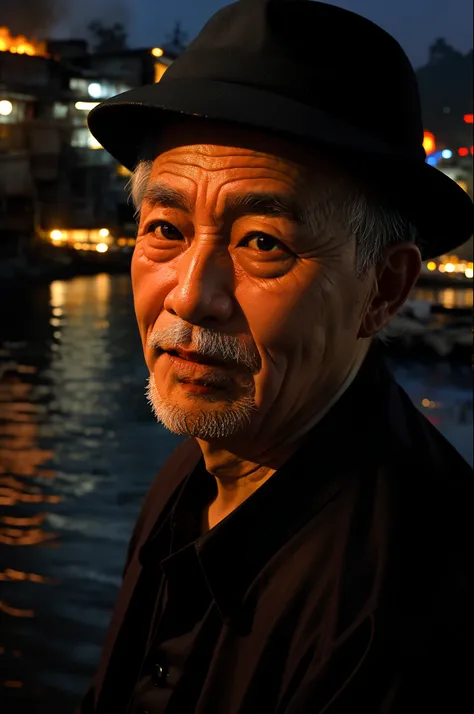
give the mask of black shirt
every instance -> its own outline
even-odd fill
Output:
[[[143,667],[130,707],[130,714],[161,714],[165,712],[173,692],[182,679],[187,667],[192,666],[189,662],[191,653],[197,649],[199,635],[206,631],[209,622],[212,618],[212,595],[197,557],[195,545],[201,535],[201,517],[205,507],[215,496],[216,488],[215,481],[200,462],[186,482],[177,502],[170,514],[167,526],[170,546],[170,555],[160,563],[164,575],[158,594],[151,631],[151,648]],[[150,543],[150,548],[148,557],[152,557],[154,543]]]
[[[339,428],[350,427],[352,435],[347,434],[345,449],[341,452],[335,440],[337,431],[314,428],[310,452],[319,441],[317,459],[304,448],[229,516],[204,536],[200,535],[200,518],[205,506],[215,494],[215,480],[205,469],[202,459],[186,480],[165,524],[142,550],[140,560],[149,566],[164,549],[170,554],[159,563],[164,574],[155,607],[149,653],[143,665],[129,710],[130,714],[191,714],[199,702],[218,641],[229,630],[238,634],[241,627],[239,602],[253,582],[258,590],[263,588],[266,564],[275,556],[280,560],[271,598],[282,602],[282,609],[293,587],[319,588],[317,626],[328,620],[327,608],[336,606],[338,585],[345,557],[347,537],[362,482],[367,490],[367,528],[372,523],[374,503],[375,449],[368,455],[357,440],[359,429],[351,419],[348,399],[343,397],[347,408],[339,414]],[[260,703],[255,712],[271,712],[275,704],[266,693],[265,677],[281,676],[282,658],[266,643],[260,666],[267,670],[260,680],[252,676],[246,684],[250,689],[261,686]],[[290,537],[312,519],[321,521],[313,536],[312,548],[320,552],[311,564],[315,572],[301,573],[301,562],[306,557],[304,544],[301,552],[293,550]],[[298,605],[293,602],[294,614],[279,633],[280,647],[291,647],[292,629],[298,625]],[[325,519],[341,521],[338,525],[328,543],[328,525]],[[259,633],[246,632],[245,638],[259,648]],[[233,676],[232,672],[221,672],[222,683]],[[332,592],[332,602],[324,592],[324,586]],[[223,694],[222,709],[216,708],[219,714],[226,712]],[[330,506],[333,497],[338,505],[335,512]],[[350,480],[343,474],[344,466],[351,475]],[[363,600],[356,607],[364,608]],[[315,591],[305,595],[315,597]],[[319,569],[320,575],[312,582]]]
[[[412,711],[469,711],[472,706],[471,663],[465,652],[472,649],[472,635],[466,624],[472,601],[470,504],[472,500],[472,470],[411,403],[372,350],[352,385],[287,462],[246,501],[208,533],[200,537],[198,521],[216,486],[198,456],[189,470],[181,455],[173,456],[152,487],[134,533],[124,579],[97,676],[81,708],[81,714],[138,714],[142,709],[150,714],[265,714],[406,714]]]

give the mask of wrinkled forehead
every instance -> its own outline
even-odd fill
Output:
[[[171,153],[184,155],[199,151],[200,155],[215,154],[220,148],[223,154],[230,149],[235,156],[240,156],[244,165],[246,161],[253,162],[257,156],[286,164],[293,173],[298,173],[303,180],[317,181],[321,180],[341,181],[349,181],[349,173],[339,158],[322,149],[304,144],[291,138],[287,138],[265,131],[229,123],[212,121],[194,117],[176,119],[166,124],[162,129],[158,137],[149,137],[146,142],[145,158],[157,162]]]

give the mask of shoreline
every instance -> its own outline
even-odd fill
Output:
[[[472,305],[461,306],[453,305],[445,306],[431,299],[409,299],[387,329],[383,339],[387,355],[401,358],[408,357],[413,359],[458,362],[472,364],[473,348],[473,336]],[[46,261],[39,256],[36,264],[30,260],[13,259],[9,265],[0,263],[0,294],[14,294],[19,291],[24,291],[25,286],[46,285],[55,281],[66,281],[82,277],[90,277],[100,274],[129,276],[130,272],[131,252],[111,255],[95,255],[82,260],[66,255],[61,256],[62,260]],[[430,279],[430,276],[422,275],[413,290],[433,289],[437,291],[447,290],[458,291],[472,289],[472,281],[461,282],[457,279]]]

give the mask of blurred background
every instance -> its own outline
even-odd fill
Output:
[[[135,225],[125,189],[130,175],[105,152],[86,129],[87,112],[100,100],[141,84],[157,82],[213,12],[226,3],[217,0],[129,1],[0,0],[0,708],[3,713],[71,714],[95,669],[119,583],[127,544],[142,499],[151,480],[178,440],[156,425],[144,397],[146,373],[134,318],[128,269],[134,244]],[[455,252],[428,262],[406,307],[394,324],[386,354],[397,377],[418,407],[473,465],[472,371],[473,239]],[[417,70],[423,108],[427,160],[473,195],[472,10],[471,0],[399,0],[395,3],[355,0],[341,4],[373,20],[398,38]]]

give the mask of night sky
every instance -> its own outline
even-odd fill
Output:
[[[473,46],[473,17],[472,0],[373,0],[340,0],[332,4],[344,7],[367,17],[384,28],[399,41],[416,67],[426,64],[428,45],[438,37],[445,37],[450,44],[465,53]],[[189,39],[193,38],[213,13],[228,3],[221,0],[88,0],[72,4],[70,0],[64,0],[69,9],[64,21],[55,29],[54,36],[78,35],[92,18],[100,16],[108,22],[115,19],[124,23],[128,30],[130,47],[143,47],[161,45],[177,20],[181,20]]]

